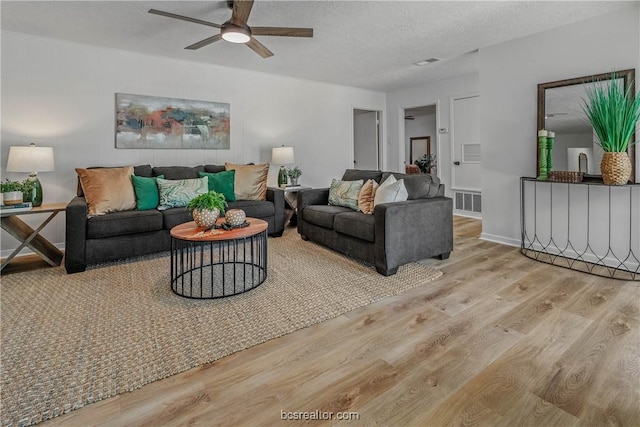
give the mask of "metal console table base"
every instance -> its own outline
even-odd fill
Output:
[[[640,281],[640,251],[634,248],[640,244],[640,185],[609,186],[599,183],[570,183],[539,181],[534,178],[522,177],[520,182],[521,222],[521,253],[532,259],[554,265],[599,276],[623,280]],[[571,211],[572,188],[586,188],[586,199],[582,202],[586,205],[585,218],[586,228],[580,230],[586,242],[582,245],[572,243],[571,222],[573,215]],[[607,192],[608,212],[607,218],[594,218],[592,188],[599,187]],[[612,206],[612,192],[618,192],[626,200],[627,195],[621,192],[628,192],[628,206],[629,211],[624,220],[614,225]],[[595,221],[606,226],[606,233],[601,233],[598,237],[607,241],[607,249],[599,251],[593,248],[591,227]],[[622,228],[626,234],[628,250],[624,253],[617,253],[612,246],[613,227]],[[544,196],[543,202],[548,204],[543,221],[538,218],[538,189],[539,185],[548,185],[548,198]],[[561,216],[555,214],[554,202],[560,190],[560,186],[566,186],[566,212]],[[528,215],[532,210],[526,206],[527,190],[532,191],[533,205],[533,227],[527,227]],[[556,223],[566,223],[566,235],[562,235],[562,243],[557,243],[554,234],[557,238],[562,233],[554,231],[554,219]],[[554,185],[558,189],[554,197]]]

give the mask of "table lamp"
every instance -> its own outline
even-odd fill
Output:
[[[287,182],[287,175],[286,170],[284,165],[294,163],[294,151],[293,147],[286,147],[283,145],[280,147],[274,147],[272,150],[272,163],[281,165],[279,170],[278,177],[278,187],[286,186]]]
[[[27,197],[25,201],[31,201],[33,207],[42,205],[43,195],[42,187],[37,175],[38,172],[43,172],[54,171],[54,159],[52,147],[37,147],[34,142],[27,146],[11,146],[9,152],[6,171],[11,172],[30,172],[28,180],[34,184],[30,200]]]

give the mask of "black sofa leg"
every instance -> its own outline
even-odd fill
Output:
[[[301,235],[300,236],[303,241],[308,241],[309,239],[307,236]]]
[[[86,264],[65,264],[65,267],[67,274],[71,274],[75,273],[84,272],[86,269]]]
[[[385,276],[389,276],[393,275],[397,273],[398,267],[397,267],[390,269],[385,269],[382,267],[376,267],[376,271],[380,274]]]
[[[444,260],[448,259],[450,255],[450,252],[445,252],[447,253],[440,254],[438,257],[439,259]]]

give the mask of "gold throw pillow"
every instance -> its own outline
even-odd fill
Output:
[[[267,180],[269,168],[269,164],[246,165],[242,165],[230,163],[225,163],[225,170],[235,170],[234,183],[235,200],[266,200],[267,186]]]
[[[134,173],[134,169],[132,165],[127,167],[84,169],[80,168],[75,169],[78,175],[82,189],[88,205],[88,216],[91,217],[112,212],[131,210],[135,209],[136,205],[136,200],[131,178]]]
[[[368,179],[363,186],[358,197],[358,207],[361,212],[371,215],[374,211],[374,203],[375,193],[379,185],[377,182],[372,179]]]

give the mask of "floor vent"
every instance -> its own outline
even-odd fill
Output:
[[[455,191],[455,209],[460,211],[464,211],[478,213],[482,213],[481,206],[481,195],[477,193]]]

